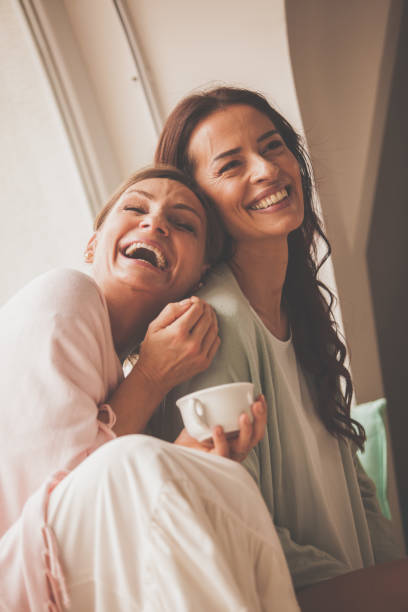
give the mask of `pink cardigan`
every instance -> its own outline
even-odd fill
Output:
[[[0,386],[1,390],[0,467],[0,610],[62,610],[62,602],[67,602],[62,572],[59,565],[55,538],[47,523],[47,503],[50,492],[60,479],[99,446],[115,437],[111,429],[114,422],[112,411],[104,402],[123,377],[122,368],[115,352],[106,302],[95,282],[85,274],[74,270],[55,270],[36,279],[24,288],[0,310]],[[99,420],[102,411],[108,414],[108,419]]]

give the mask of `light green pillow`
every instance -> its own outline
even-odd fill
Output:
[[[390,519],[391,515],[387,495],[387,435],[385,422],[386,416],[386,399],[382,398],[377,400],[355,406],[352,410],[352,416],[364,426],[367,436],[367,440],[364,453],[358,452],[359,458],[364,468],[368,475],[374,482],[377,489],[377,493],[381,509],[384,515]]]

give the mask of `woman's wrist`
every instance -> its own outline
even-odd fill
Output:
[[[130,380],[136,391],[143,389],[149,392],[153,399],[154,397],[158,404],[172,388],[175,385],[170,383],[167,377],[161,375],[157,370],[154,372],[146,368],[141,360],[138,360],[129,374]]]
[[[115,391],[112,395],[109,402],[116,416],[117,420],[113,430],[117,436],[138,433],[142,433],[155,410],[170,389],[155,377],[151,377],[136,363],[132,370]]]

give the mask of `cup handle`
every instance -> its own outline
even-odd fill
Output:
[[[202,403],[197,399],[193,397],[189,400],[190,404],[191,412],[191,419],[196,427],[198,427],[200,430],[207,429],[208,425],[204,417],[204,407]]]

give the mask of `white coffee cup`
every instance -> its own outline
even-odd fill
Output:
[[[225,433],[230,437],[239,430],[239,418],[242,413],[247,413],[252,423],[253,417],[250,407],[254,400],[254,393],[253,384],[248,382],[237,382],[211,387],[193,392],[178,399],[176,403],[181,413],[185,427],[190,435],[201,442],[212,437],[212,428],[218,425],[222,426]]]

